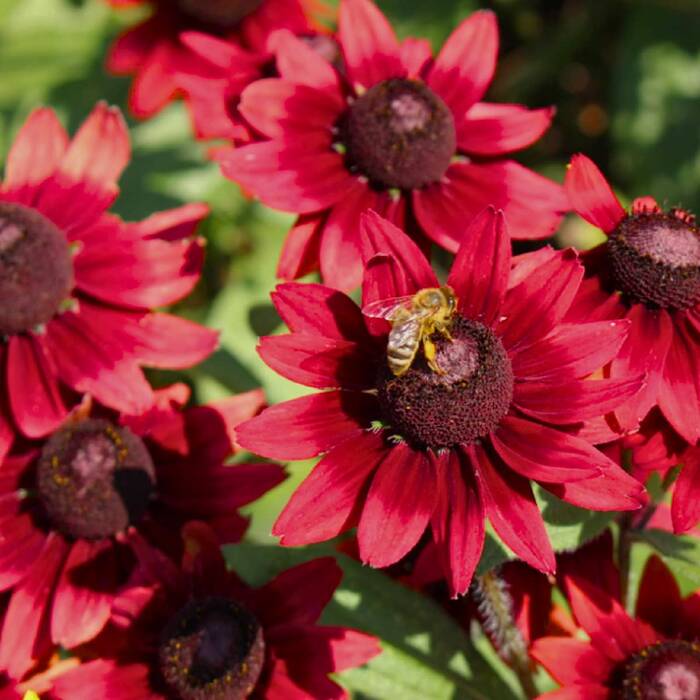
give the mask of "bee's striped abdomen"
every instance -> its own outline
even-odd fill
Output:
[[[398,323],[392,328],[389,334],[387,348],[387,358],[389,367],[393,374],[398,376],[406,372],[410,367],[419,347],[420,339],[420,332],[421,324],[419,320],[411,319],[403,323]]]

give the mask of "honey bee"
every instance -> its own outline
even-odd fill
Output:
[[[425,288],[412,295],[381,300],[369,304],[363,308],[363,313],[370,317],[387,319],[392,325],[388,338],[387,349],[388,366],[395,376],[401,376],[410,368],[422,343],[423,353],[429,367],[438,374],[445,374],[436,362],[436,347],[431,337],[436,333],[441,333],[447,340],[452,340],[450,330],[457,303],[457,299],[451,287],[443,286],[439,288]]]

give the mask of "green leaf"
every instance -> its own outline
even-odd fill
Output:
[[[299,549],[287,549],[244,543],[225,548],[228,563],[252,585],[259,585],[286,568],[321,555],[333,554],[344,571],[344,579],[321,619],[323,623],[353,627],[376,635],[381,641],[383,653],[364,667],[344,672],[339,680],[359,700],[514,700],[520,696],[498,674],[474,648],[465,632],[433,601],[396,583],[381,572],[367,568],[325,545]]]

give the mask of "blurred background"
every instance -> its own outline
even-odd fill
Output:
[[[378,4],[394,21],[400,35],[428,36],[436,49],[461,19],[479,7],[491,7],[499,17],[502,47],[497,74],[487,100],[522,103],[532,107],[555,105],[558,111],[554,126],[542,140],[518,159],[560,181],[570,155],[581,150],[593,158],[614,184],[623,201],[649,193],[668,206],[680,205],[700,212],[700,0],[442,0],[379,0]],[[292,219],[245,200],[206,158],[206,146],[193,141],[188,116],[182,104],[173,104],[151,121],[139,123],[129,117],[134,151],[115,210],[129,220],[188,201],[201,200],[210,203],[213,212],[200,231],[209,243],[203,282],[178,311],[222,331],[221,349],[201,366],[181,375],[152,376],[158,384],[180,379],[192,385],[199,403],[263,385],[271,403],[297,396],[304,390],[276,376],[263,365],[254,351],[258,336],[281,330],[268,296],[275,283],[274,271],[283,236]],[[119,31],[142,15],[139,9],[114,13],[104,0],[0,0],[0,161],[4,156],[13,134],[31,109],[43,103],[54,107],[72,132],[100,98],[125,108],[129,80],[108,76],[103,70],[105,51]],[[254,507],[252,537],[263,540],[284,500],[311,465],[292,464],[293,479]],[[572,218],[565,221],[555,243],[589,248],[597,241],[591,228]]]

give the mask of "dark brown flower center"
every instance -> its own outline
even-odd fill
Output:
[[[674,640],[651,645],[636,654],[627,661],[621,671],[622,679],[619,689],[614,696],[615,700],[700,700],[700,644],[680,640]]]
[[[341,124],[341,138],[346,149],[347,162],[350,168],[366,176],[374,185],[387,188],[414,189],[439,181],[447,169],[456,150],[456,135],[453,115],[442,99],[420,81],[404,79],[390,79],[375,85],[356,100],[349,108]]]
[[[436,361],[442,373],[431,370],[420,351],[409,370],[399,377],[394,376],[385,365],[380,370],[377,387],[383,418],[396,432],[411,442],[437,450],[459,444],[470,444],[492,431],[509,410],[513,394],[513,373],[509,358],[500,340],[489,328],[478,322],[455,315],[451,331],[452,341],[437,335],[432,337],[437,347]]]
[[[0,335],[8,335],[28,331],[49,321],[57,312],[62,301],[66,299],[73,287],[73,266],[67,239],[55,225],[36,210],[14,203],[0,202]]]
[[[610,236],[608,244],[613,273],[618,286],[632,301],[642,303],[652,308],[662,308],[677,310],[690,308],[700,301],[700,232],[692,219],[669,213],[656,212],[627,216]]]
[[[244,607],[232,600],[220,597],[211,597],[191,601],[171,619],[163,632],[159,649],[159,665],[161,673],[169,688],[179,700],[244,700],[252,693],[259,678],[264,664],[265,650],[262,628],[254,616]]]
[[[243,19],[259,7],[264,0],[175,0],[176,4],[181,11],[196,21],[203,23],[215,29],[226,30],[232,29]]]
[[[44,446],[39,460],[37,478],[39,496],[53,526],[67,536],[92,540],[111,536],[138,522],[146,512],[155,482],[155,473],[152,460],[143,442],[127,428],[116,426],[105,420],[91,419],[65,427],[54,433]]]

